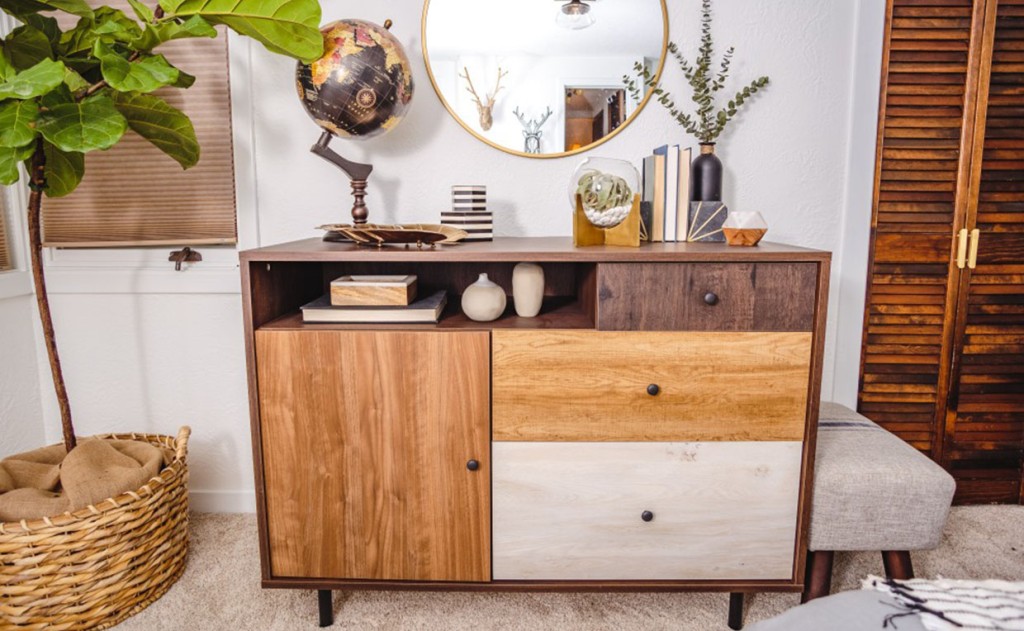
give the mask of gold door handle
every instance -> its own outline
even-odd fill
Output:
[[[976,267],[980,236],[980,230],[976,228],[970,232],[970,243],[967,264],[970,269],[975,269]]]
[[[959,269],[964,269],[966,262],[968,238],[968,229],[961,229],[958,234],[958,242],[956,262]]]

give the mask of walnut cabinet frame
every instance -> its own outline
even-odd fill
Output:
[[[803,586],[830,263],[829,253],[767,243],[751,249],[714,244],[650,244],[637,249],[608,247],[575,249],[567,238],[521,238],[421,251],[396,248],[368,249],[313,239],[242,252],[241,265],[263,587],[320,589],[322,612],[329,619],[331,589],[632,590],[800,591]],[[345,274],[416,274],[421,294],[446,289],[450,301],[438,324],[304,324],[298,307],[328,292],[330,281]],[[459,312],[460,292],[482,272],[509,289],[513,266],[523,260],[542,264],[546,278],[543,309],[537,318],[517,318],[512,307],[494,323],[474,323]]]

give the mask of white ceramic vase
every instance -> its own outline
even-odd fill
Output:
[[[482,273],[476,282],[465,289],[462,296],[461,307],[466,316],[475,321],[486,322],[495,320],[501,316],[506,306],[506,298],[505,291],[499,286],[489,279],[487,273]]]
[[[512,287],[515,310],[518,316],[529,318],[537,316],[541,309],[544,292],[544,270],[540,265],[533,263],[519,263],[513,268]]]

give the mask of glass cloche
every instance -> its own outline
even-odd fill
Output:
[[[578,165],[570,179],[569,192],[570,202],[575,213],[577,195],[581,200],[585,216],[594,226],[605,229],[615,227],[624,221],[631,211],[635,197],[640,191],[640,176],[633,164],[624,160],[594,157],[588,158]]]

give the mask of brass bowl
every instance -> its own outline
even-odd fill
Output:
[[[326,224],[318,228],[327,231],[322,240],[334,242],[353,242],[359,245],[375,245],[379,247],[390,244],[416,244],[419,248],[426,244],[432,247],[438,244],[447,245],[457,243],[468,236],[468,232],[450,226],[439,224],[404,224],[400,225],[364,224],[354,226],[350,224]]]

